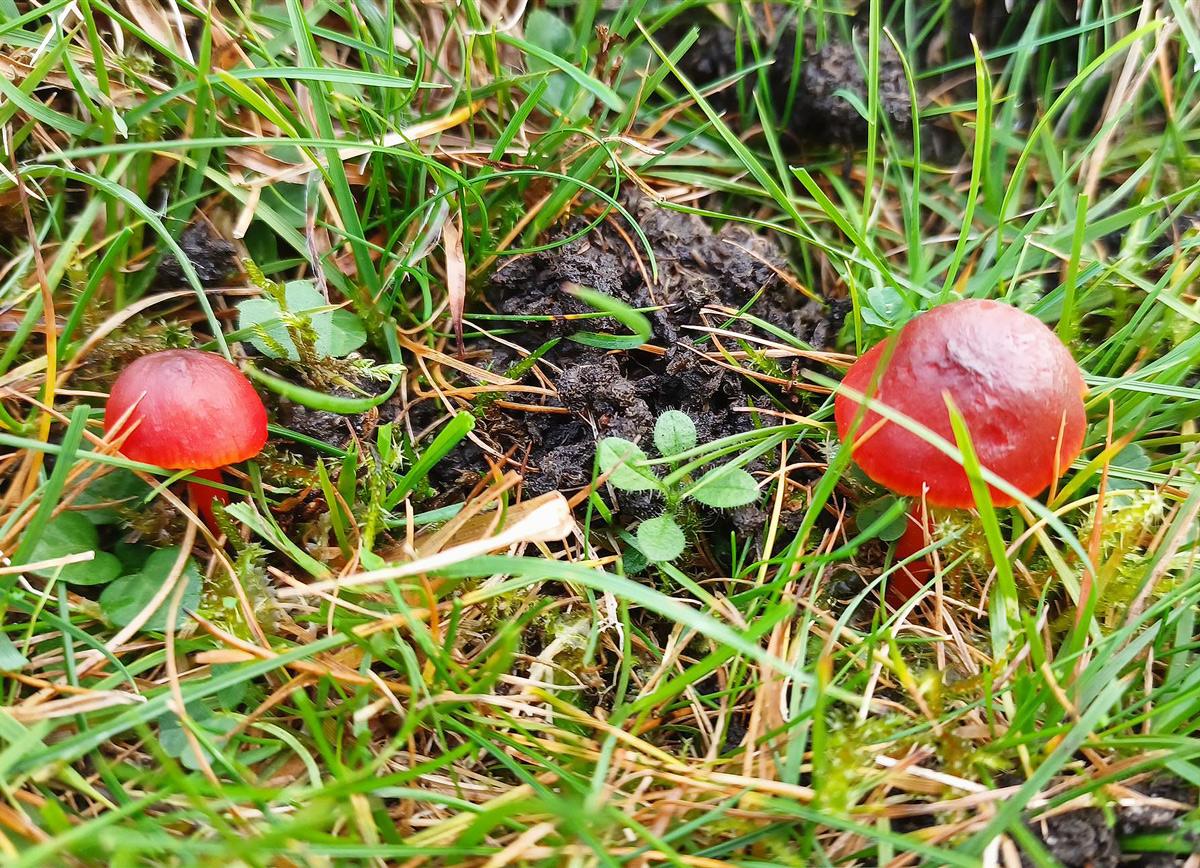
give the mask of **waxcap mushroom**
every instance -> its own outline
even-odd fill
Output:
[[[267,414],[255,389],[238,368],[220,356],[198,350],[182,349],[162,351],[138,358],[123,371],[112,386],[105,414],[105,428],[108,433],[132,406],[133,410],[124,430],[133,428],[122,444],[121,451],[126,457],[170,469],[213,469],[258,455],[267,440]]]
[[[128,432],[119,448],[125,457],[171,469],[190,469],[199,477],[220,482],[222,467],[256,456],[267,441],[267,413],[254,387],[239,369],[221,356],[197,350],[183,349],[152,353],[135,360],[116,378],[105,411],[105,434]],[[211,528],[216,528],[211,501],[228,502],[225,492],[194,482],[188,484],[193,504],[201,510]]]
[[[981,464],[1029,496],[1038,495],[1067,470],[1082,448],[1086,420],[1082,397],[1086,389],[1077,364],[1059,338],[1038,319],[1007,304],[985,300],[964,300],[942,305],[916,317],[893,336],[864,353],[847,372],[842,383],[917,421],[953,444],[955,440],[944,396],[949,396],[962,415]],[[975,506],[968,479],[960,464],[914,433],[868,409],[853,432],[853,458],[870,478],[900,495],[923,496],[932,506],[962,508]],[[846,443],[862,405],[844,393],[835,398],[835,417],[840,438]],[[1015,499],[989,485],[992,502],[998,506],[1013,506]],[[873,391],[871,382],[886,359]]]

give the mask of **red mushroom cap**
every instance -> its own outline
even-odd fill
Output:
[[[1037,495],[1066,470],[1082,448],[1086,420],[1082,397],[1086,389],[1076,362],[1056,335],[1036,318],[1004,303],[981,300],[964,300],[940,306],[911,320],[897,335],[865,352],[846,373],[844,384],[865,395],[890,345],[895,345],[873,397],[955,444],[944,395],[948,394],[964,418],[980,463],[1027,495]],[[960,508],[975,506],[966,473],[958,463],[913,433],[868,411],[854,434],[853,456],[867,476],[899,494],[918,497],[927,486],[926,501],[933,506]],[[844,443],[861,405],[841,393],[835,398],[835,419]],[[1016,500],[989,486],[994,504],[1011,507]]]
[[[258,455],[267,440],[267,417],[265,407],[252,385],[238,368],[220,356],[202,351],[183,349],[153,353],[137,359],[120,374],[113,385],[105,414],[105,433],[111,432],[125,413],[134,408],[122,431],[137,423],[120,448],[125,457],[171,469],[213,469]]]

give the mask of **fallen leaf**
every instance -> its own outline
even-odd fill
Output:
[[[529,502],[538,504],[498,533],[450,547],[426,557],[419,557],[408,562],[346,577],[278,589],[276,594],[279,599],[298,597],[373,584],[437,571],[469,559],[525,542],[549,542],[566,538],[577,528],[567,501],[560,492],[551,492]]]
[[[148,0],[125,0],[125,5],[129,12],[132,19],[150,36],[156,41],[178,53],[180,48],[176,30],[171,24],[166,13],[159,4],[148,2]]]

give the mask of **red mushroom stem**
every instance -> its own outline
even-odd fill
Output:
[[[893,608],[897,608],[920,591],[933,575],[934,571],[928,557],[921,557],[901,567],[889,577],[885,601]],[[897,563],[928,547],[931,529],[928,512],[919,504],[914,504],[905,515],[905,533],[897,540],[895,556]]]
[[[190,503],[194,511],[198,511],[214,535],[219,536],[221,531],[216,519],[212,502],[217,501],[226,506],[230,501],[228,492],[223,489],[211,487],[195,481],[188,481],[187,486]],[[219,483],[223,482],[222,468],[213,468],[192,471],[192,479],[200,478]]]

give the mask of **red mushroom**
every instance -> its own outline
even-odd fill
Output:
[[[885,404],[954,443],[946,395],[962,415],[981,464],[1025,494],[1036,496],[1064,473],[1082,448],[1085,426],[1084,383],[1077,364],[1057,336],[1036,318],[1004,303],[981,300],[964,300],[940,306],[911,320],[897,335],[865,352],[846,373],[844,384]],[[853,457],[869,477],[900,495],[924,496],[932,506],[962,508],[976,505],[963,466],[924,439],[868,410],[854,432]],[[838,435],[845,441],[860,411],[860,402],[840,393],[834,401]],[[998,506],[1013,506],[1015,499],[989,485],[992,502]],[[891,353],[872,390],[872,381],[890,348]]]
[[[113,385],[105,412],[105,432],[110,433],[129,414],[118,433],[129,431],[121,446],[121,453],[131,459],[170,469],[194,471],[192,475],[221,482],[221,467],[257,456],[267,440],[267,417],[265,407],[248,379],[232,364],[216,354],[186,349],[153,353],[137,359],[120,374]],[[211,529],[217,530],[211,501],[229,502],[226,492],[190,481],[189,493],[193,506],[203,514]]]

